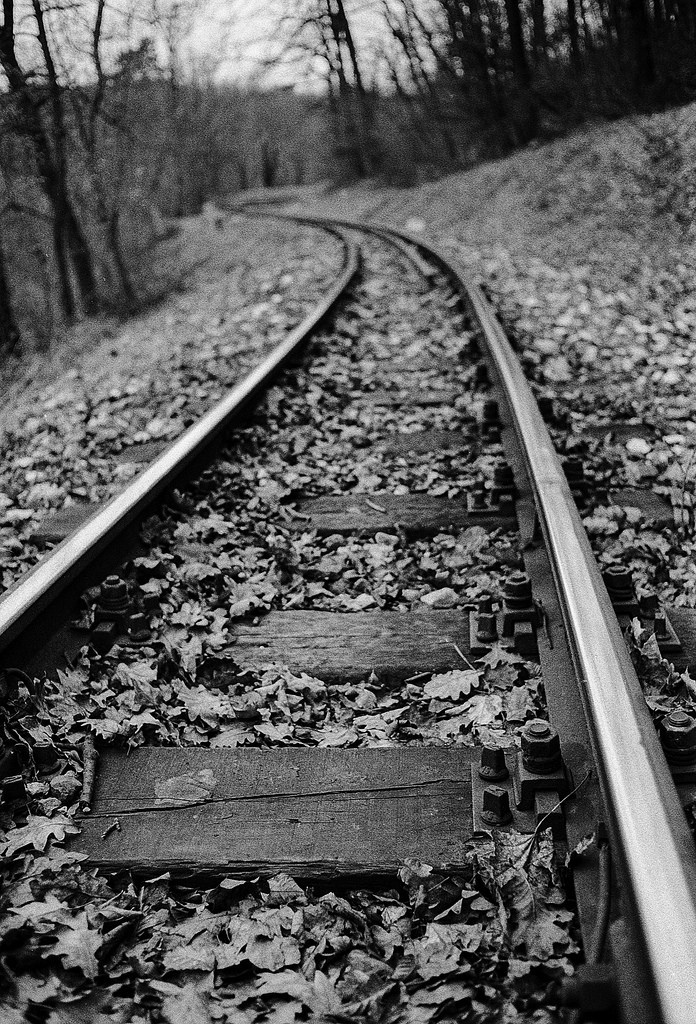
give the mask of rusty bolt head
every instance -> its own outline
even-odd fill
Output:
[[[205,493],[209,493],[215,489],[216,483],[215,475],[213,471],[209,469],[205,469],[200,475],[196,483],[198,490]]]
[[[494,642],[498,634],[496,616],[492,613],[479,614],[477,620],[477,630],[476,637],[477,641],[483,643]]]
[[[564,468],[565,474],[569,482],[579,482],[584,480],[584,465],[581,459],[574,457],[569,457],[564,462]]]
[[[657,596],[654,592],[645,592],[640,595],[639,603],[641,615],[647,618],[652,617],[656,619],[660,616],[659,607],[659,600]]]
[[[16,801],[27,801],[27,794],[24,779],[21,774],[7,776],[2,782],[2,797],[5,802]]]
[[[513,573],[505,583],[504,592],[505,605],[510,609],[516,609],[529,607],[532,602],[532,592],[531,581],[529,577],[526,573],[517,571]]]
[[[476,366],[476,383],[483,386],[489,384],[489,376],[488,369],[485,363],[479,362]]]
[[[483,483],[480,481],[474,484],[471,494],[472,498],[472,504],[474,508],[485,508],[486,502],[486,496],[485,487]]]
[[[142,644],[148,642],[151,638],[151,633],[147,618],[143,613],[136,613],[129,616],[128,621],[128,633],[131,641]]]
[[[690,764],[696,762],[696,718],[681,710],[676,710],[665,716],[660,727],[660,738],[669,764],[679,765]]]
[[[536,719],[527,723],[522,730],[521,739],[522,757],[524,766],[529,770],[537,774],[546,774],[554,771],[561,765],[561,759],[560,740],[557,732],[546,720]]]
[[[127,608],[128,600],[128,590],[126,582],[120,577],[116,575],[109,575],[101,585],[99,603],[104,610],[118,612],[122,612]]]
[[[491,614],[493,610],[493,605],[492,598],[489,594],[479,598],[477,607],[479,615],[484,615]]]
[[[494,400],[488,400],[484,402],[482,414],[483,421],[487,424],[498,424],[500,419],[498,402]]]
[[[481,818],[487,825],[501,825],[510,821],[512,817],[508,791],[500,787],[494,785],[486,787],[483,794]]]
[[[631,591],[633,584],[632,572],[629,568],[619,565],[613,565],[604,570],[602,575],[607,589],[610,593],[622,593]]]
[[[478,771],[480,777],[488,781],[498,781],[507,778],[509,774],[506,764],[504,751],[503,748],[491,745],[487,745],[481,748],[480,765]]]
[[[514,476],[511,468],[508,463],[503,463],[496,466],[494,470],[494,484],[496,488],[510,489],[514,484]]]
[[[555,415],[554,404],[553,398],[549,396],[543,396],[538,399],[538,404],[539,410],[544,420],[553,420]]]

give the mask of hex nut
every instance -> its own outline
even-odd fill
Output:
[[[99,605],[105,611],[112,611],[121,613],[126,610],[128,603],[128,588],[126,582],[120,577],[116,575],[110,575],[103,582],[100,589]]]
[[[668,763],[677,766],[696,762],[696,719],[682,710],[675,710],[666,716],[662,721],[659,732],[662,744]]]
[[[505,583],[504,594],[504,598],[506,607],[512,610],[516,609],[527,608],[532,604],[532,592],[531,581],[528,575],[523,572],[514,572]]]
[[[521,744],[523,765],[531,772],[538,774],[548,774],[556,770],[562,764],[560,744],[560,740],[557,732],[546,720],[534,719],[524,726],[521,736]]]
[[[619,565],[614,565],[607,568],[602,574],[604,582],[611,597],[632,599],[633,579],[631,570],[626,567]]]

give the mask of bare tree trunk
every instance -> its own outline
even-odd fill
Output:
[[[571,62],[575,70],[579,72],[581,64],[580,58],[579,35],[577,16],[576,0],[567,0],[567,11],[569,30],[569,35]]]
[[[638,95],[642,94],[647,86],[651,85],[655,82],[656,72],[652,45],[650,20],[645,0],[630,0],[629,9],[632,22],[636,65],[635,88]]]
[[[40,0],[31,0],[38,31],[39,41],[47,72],[52,118],[53,149],[52,160],[55,166],[58,212],[57,220],[72,262],[81,302],[86,312],[94,312],[98,303],[98,294],[91,256],[88,245],[68,194],[68,173],[67,144],[62,93],[48,39]]]
[[[21,130],[29,138],[36,160],[41,186],[52,208],[54,221],[53,234],[57,270],[60,282],[61,301],[65,313],[70,316],[77,311],[69,265],[70,258],[75,260],[75,275],[84,309],[91,310],[96,303],[97,291],[89,252],[68,194],[66,174],[64,136],[62,155],[55,157],[43,124],[37,99],[29,88],[16,56],[14,36],[14,0],[3,0],[3,23],[0,27],[0,63],[7,78],[10,90],[17,102],[21,117]]]
[[[20,333],[15,319],[5,262],[4,249],[0,237],[0,354],[9,354],[13,352],[20,340]]]
[[[533,138],[537,131],[538,121],[538,112],[536,103],[532,90],[532,84],[531,73],[525,48],[521,12],[518,0],[505,0],[505,6],[507,18],[513,70],[517,82],[526,108],[523,130],[526,139]]]
[[[534,59],[537,64],[546,58],[547,54],[548,41],[546,23],[544,0],[532,0],[532,34]]]

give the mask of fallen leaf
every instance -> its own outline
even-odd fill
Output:
[[[154,788],[157,806],[183,806],[192,805],[210,800],[217,785],[217,780],[211,769],[203,769],[196,772],[191,772],[164,780],[156,780]]]
[[[433,698],[456,701],[468,696],[479,683],[481,678],[478,672],[471,670],[453,670],[432,677],[424,686],[424,693]]]

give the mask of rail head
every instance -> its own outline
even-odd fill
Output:
[[[548,431],[521,366],[504,331],[482,291],[453,257],[422,237],[387,224],[303,215],[296,217],[306,223],[332,222],[347,228],[405,240],[438,265],[458,287],[479,326],[504,393],[526,465],[558,592],[599,771],[614,844],[622,865],[622,877],[639,931],[642,950],[663,1024],[694,1024],[696,1009],[696,848],[667,766],[628,651],[571,492]]]
[[[119,538],[134,521],[144,514],[153,501],[177,480],[184,472],[269,384],[292,356],[298,352],[349,286],[359,268],[360,258],[358,246],[338,229],[327,225],[326,229],[339,236],[343,249],[343,264],[339,274],[306,317],[246,377],[184,433],[119,493],[0,597],[0,655],[19,636],[79,578],[93,560]]]

